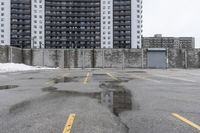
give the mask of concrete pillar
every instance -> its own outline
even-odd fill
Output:
[[[63,56],[62,54],[63,58],[62,56],[63,60],[63,70],[65,67],[65,56],[64,52],[65,50],[63,48],[62,52]]]
[[[125,52],[124,54],[125,50],[123,48],[122,53],[122,69],[125,69]]]
[[[44,47],[42,50],[42,66],[46,65],[44,63],[45,58],[44,60]]]
[[[10,49],[10,61],[12,64],[13,61],[12,56],[13,50],[11,46]]]
[[[85,69],[85,51],[86,50],[82,49],[82,69]]]
[[[141,59],[142,57],[141,62],[141,67],[144,68],[144,51],[145,50],[141,49]]]
[[[104,49],[102,49],[102,67],[104,70]]]
[[[167,47],[166,52],[166,69],[170,68],[169,67],[169,49]]]
[[[185,66],[184,66],[186,70],[188,67],[188,54],[186,49],[184,53],[184,57],[185,59],[184,60],[185,64],[184,62]]]

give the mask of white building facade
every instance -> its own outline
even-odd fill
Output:
[[[102,39],[101,44],[101,48],[113,48],[113,0],[101,0],[101,41]]]
[[[141,48],[142,28],[143,27],[142,22],[142,13],[143,11],[142,0],[101,0],[101,48]]]
[[[31,9],[32,9],[31,22],[31,39],[32,37],[31,46],[33,48],[44,48],[45,40],[45,0],[32,0]]]
[[[131,6],[132,8],[131,10],[132,14],[131,18],[132,24],[132,29],[131,44],[131,48],[141,48],[142,42],[141,43],[142,39],[142,37],[143,29],[142,31],[143,25],[143,19],[142,21],[143,15],[142,16],[143,12],[143,3],[142,5],[143,1],[141,0],[132,0]]]
[[[11,15],[10,10],[11,10],[10,5],[10,0],[0,0],[0,45],[10,45],[10,13]]]

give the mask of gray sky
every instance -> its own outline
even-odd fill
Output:
[[[200,0],[143,0],[143,24],[144,26],[143,31],[144,29],[143,35],[146,36],[152,36],[155,34],[163,34],[163,36],[174,36],[178,37],[182,36],[191,37],[195,37],[196,41],[196,47],[200,48]]]

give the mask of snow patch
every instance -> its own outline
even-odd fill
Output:
[[[56,69],[58,68],[39,67],[40,66],[30,66],[23,64],[9,63],[0,63],[0,73],[11,72],[26,71],[42,70]]]

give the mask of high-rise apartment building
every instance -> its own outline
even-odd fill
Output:
[[[136,48],[141,47],[142,21],[142,0],[0,0],[0,45],[10,45],[19,47],[50,48]]]

